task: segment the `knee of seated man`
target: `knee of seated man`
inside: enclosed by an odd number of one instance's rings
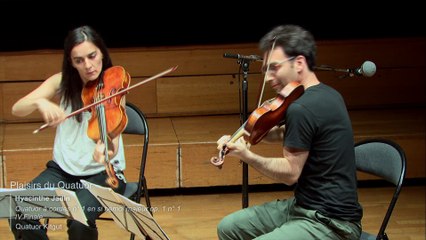
[[[227,234],[228,235],[233,231],[235,231],[235,229],[237,226],[236,227],[235,222],[231,216],[226,216],[221,220],[217,226],[217,230],[219,235],[223,234]]]

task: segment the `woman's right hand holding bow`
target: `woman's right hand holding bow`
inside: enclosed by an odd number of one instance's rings
[[[65,119],[66,115],[64,111],[56,104],[44,98],[41,98],[35,101],[35,102],[39,111],[41,114],[44,120],[48,125],[52,127],[56,127],[59,124]]]

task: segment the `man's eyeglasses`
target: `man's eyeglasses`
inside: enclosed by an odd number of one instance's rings
[[[265,66],[262,68],[262,72],[264,73],[269,72],[274,72],[278,71],[278,70],[284,62],[293,60],[296,57],[292,56],[294,57],[290,57],[284,60],[283,61],[270,63],[269,66]]]

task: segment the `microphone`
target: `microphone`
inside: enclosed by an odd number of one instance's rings
[[[223,57],[228,58],[232,58],[236,59],[241,60],[257,61],[263,61],[263,60],[260,56],[256,55],[244,55],[236,54],[224,53]]]
[[[365,61],[361,66],[362,67],[357,68],[352,71],[353,74],[360,76],[370,77],[374,75],[376,71],[376,66],[373,62],[369,61]]]

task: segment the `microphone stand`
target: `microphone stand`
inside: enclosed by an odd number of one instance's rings
[[[238,54],[231,54],[225,53],[223,57],[230,58],[238,58],[237,62],[240,66],[240,70],[242,68],[243,76],[241,98],[242,108],[240,108],[240,121],[241,121],[240,125],[244,124],[248,118],[248,81],[247,81],[250,63],[252,61],[262,61],[262,58],[256,55],[245,56]],[[248,164],[242,161],[242,177],[243,175],[242,184],[242,207],[247,209],[248,205]]]
[[[334,68],[329,66],[325,66],[323,65],[315,67],[314,70],[327,71],[339,72],[343,72],[347,74],[338,77],[340,78],[349,77],[347,76],[352,77],[356,75],[361,76],[367,77],[371,77],[375,74],[376,70],[376,66],[374,62],[366,60],[360,67],[352,69],[348,69]]]
[[[346,69],[336,68],[328,66],[321,65],[319,66],[315,66],[314,70],[323,71],[343,72],[345,73],[347,73],[338,77],[341,78],[341,79],[349,76],[349,77],[353,77],[354,76],[354,72],[351,70],[350,69]]]
[[[247,82],[248,74],[249,70],[250,60],[246,59],[239,59],[238,62],[239,63],[241,67],[243,72],[242,91],[241,95],[242,103],[242,112],[240,115],[241,120],[241,124],[242,124],[247,121],[248,117],[248,80]],[[242,207],[247,209],[248,205],[248,164],[244,162],[242,164],[242,177],[243,175],[242,182]]]

